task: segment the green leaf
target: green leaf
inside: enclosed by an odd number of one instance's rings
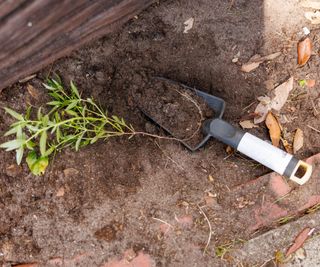
[[[81,115],[84,117],[85,117],[87,109],[87,108],[85,105],[81,111]]]
[[[35,151],[30,151],[26,159],[28,166],[31,171],[34,175],[39,175],[44,174],[45,171],[48,165],[49,161],[47,156],[43,156],[39,158],[37,158],[37,155]]]
[[[1,148],[6,148],[7,151],[11,151],[12,150],[17,149],[22,146],[25,142],[25,139],[14,139],[16,140],[12,140],[1,144],[0,147]]]
[[[46,89],[51,90],[55,90],[55,89],[51,84],[47,83],[48,84],[44,83],[42,84]]]
[[[26,159],[27,164],[30,170],[32,169],[32,165],[37,161],[37,155],[35,151],[30,151],[27,156]]]
[[[66,107],[65,111],[72,110],[76,105],[77,107],[78,102],[79,101],[75,100],[73,101]]]
[[[53,145],[52,147],[51,147],[45,152],[43,156],[47,157],[48,156],[52,154],[54,152],[55,148]]]
[[[45,173],[46,169],[47,168],[49,164],[49,160],[48,157],[40,157],[33,165],[31,171],[34,175],[40,175]]]
[[[90,144],[94,144],[99,138],[99,136],[97,135],[95,136],[91,139]]]
[[[305,87],[307,84],[307,82],[304,78],[303,80],[299,80],[299,82],[298,82],[301,87]]]
[[[53,79],[51,79],[53,83],[56,87],[56,88],[61,89],[62,89],[61,81],[59,76],[56,76],[59,78],[57,80]]]
[[[75,147],[76,151],[78,151],[81,143],[81,141],[85,133],[84,131],[78,138],[76,142]]]
[[[64,100],[64,97],[59,94],[56,92],[52,92],[48,94],[58,101],[60,100]]]
[[[6,113],[8,113],[13,117],[20,121],[24,120],[23,116],[15,111],[9,108],[5,108],[7,107],[3,108],[5,109]]]
[[[39,130],[38,127],[31,125],[26,125],[26,127],[27,127],[29,131],[33,132],[37,132]]]
[[[57,126],[54,126],[50,132],[51,135],[54,134],[55,130],[56,132]]]
[[[26,111],[25,119],[28,120],[30,119],[31,111],[32,107],[30,106],[29,106]]]
[[[16,134],[18,129],[18,126],[12,128],[3,135],[6,136],[13,134]]]
[[[59,101],[51,101],[47,103],[47,105],[56,106],[60,106],[61,104],[61,102]]]
[[[76,112],[72,110],[66,110],[66,113],[69,115],[76,117],[78,116],[77,112]]]
[[[41,107],[40,107],[37,112],[37,118],[40,122],[42,119]]]
[[[72,80],[71,80],[70,84],[72,92],[80,99],[80,95],[78,90],[76,86],[75,85]]]
[[[43,124],[44,127],[45,125],[45,128],[48,124],[49,120],[49,116],[48,115],[44,115],[41,120]]]
[[[30,140],[30,142],[29,140],[26,144],[26,147],[31,150],[33,150],[34,146],[35,148],[35,143],[34,142]]]
[[[54,115],[55,119],[57,123],[61,121],[61,118],[59,113],[57,112],[55,112]]]
[[[16,135],[17,139],[23,139],[22,129],[21,125],[18,125],[17,127],[17,131]]]
[[[55,73],[55,75],[54,75],[56,80],[60,86],[62,83],[62,81],[59,75]]]
[[[56,132],[56,139],[58,143],[60,142],[62,135],[62,131],[61,133],[60,127],[57,127]]]
[[[22,145],[20,148],[16,150],[16,161],[18,165],[20,165],[23,157],[24,149]]]
[[[45,154],[46,150],[47,135],[47,131],[43,131],[41,134],[39,145],[40,147],[40,152],[42,156]]]
[[[90,144],[93,144],[94,143],[101,138],[102,138],[102,137],[105,133],[105,131],[103,131],[99,132],[96,136],[93,136],[95,137],[91,139]]]

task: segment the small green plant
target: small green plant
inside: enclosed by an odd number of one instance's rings
[[[287,223],[293,220],[294,218],[295,220],[295,216],[293,216],[287,215],[289,216],[285,216],[281,218],[279,218],[276,222],[276,223],[282,225]]]
[[[95,143],[98,139],[109,139],[110,137],[126,135],[131,136],[137,133],[132,126],[127,124],[123,119],[114,115],[110,115],[99,106],[95,102],[92,98],[83,99],[74,83],[71,81],[69,90],[65,90],[59,78],[55,79],[49,79],[43,86],[49,90],[49,94],[52,98],[52,101],[47,103],[49,110],[46,114],[40,107],[35,113],[30,106],[27,110],[25,115],[8,108],[4,110],[16,120],[4,136],[15,135],[15,138],[0,145],[0,147],[10,151],[15,150],[17,164],[21,164],[25,150],[28,150],[26,161],[29,168],[34,175],[42,175],[49,163],[49,156],[66,147],[71,146],[76,150],[87,145]]]
[[[224,259],[225,255],[227,254],[234,249],[235,246],[241,244],[245,243],[246,241],[242,239],[235,239],[230,242],[225,244],[223,244],[219,245],[215,247],[215,256],[221,259]]]

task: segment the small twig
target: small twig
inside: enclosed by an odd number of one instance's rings
[[[172,228],[174,227],[169,223],[161,219],[154,217],[151,218],[153,219],[160,222],[165,224]]]
[[[313,130],[319,133],[320,133],[320,130],[317,129],[309,125],[306,126]]]
[[[211,224],[207,216],[201,207],[197,204],[197,206],[207,222],[209,229],[209,234],[207,242],[203,252],[203,254],[204,256],[206,252],[211,240],[212,234],[213,233],[212,230]]]
[[[201,108],[197,102],[189,95],[187,93],[183,93],[178,90],[174,89],[175,91],[184,97],[188,100],[193,103],[198,110],[199,116],[200,114],[200,119],[197,124],[198,124],[198,126],[196,130],[194,131],[192,135],[184,139],[183,140],[183,141],[187,141],[191,139],[200,131],[202,124],[203,118],[204,120],[203,114]]]
[[[243,108],[243,112],[244,111],[250,108],[256,101],[255,101],[251,103],[250,104]]]
[[[183,169],[184,168],[180,165],[174,160],[161,148],[159,144],[155,141],[155,143],[157,146],[166,157],[175,164],[178,166],[176,167],[179,167],[182,171]]]
[[[270,260],[266,260],[263,264],[258,267],[262,267],[266,266],[267,263],[271,261]]]

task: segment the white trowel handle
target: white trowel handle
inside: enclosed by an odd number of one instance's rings
[[[278,173],[287,177],[293,181],[301,185],[307,182],[312,174],[312,166],[303,161],[297,159],[290,154],[274,146],[267,142],[262,140],[251,134],[243,131],[220,119],[215,119],[210,122],[210,135],[227,144],[233,147],[245,155]]]
[[[312,166],[302,161],[297,159],[290,154],[254,136],[249,133],[245,133],[240,141],[238,145],[237,150],[249,157],[269,168],[278,173],[287,177],[297,183],[301,185],[307,182],[311,176],[312,170]]]

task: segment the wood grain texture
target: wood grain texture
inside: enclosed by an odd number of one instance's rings
[[[37,71],[59,58],[68,54],[75,49],[87,42],[102,36],[114,30],[149,5],[155,0],[43,0],[0,0],[0,90],[15,82],[19,79]]]

